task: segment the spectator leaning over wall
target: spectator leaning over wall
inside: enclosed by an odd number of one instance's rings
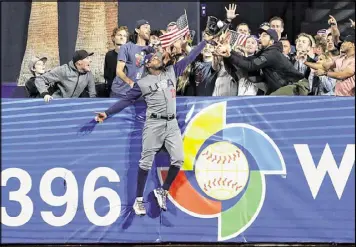
[[[285,95],[295,94],[300,95],[307,95],[309,90],[308,91],[309,85],[307,80],[302,81],[304,75],[297,71],[286,57],[282,53],[282,48],[281,43],[278,42],[278,35],[276,31],[272,29],[260,29],[260,41],[262,48],[257,54],[251,57],[244,57],[231,50],[230,45],[226,41],[219,45],[216,51],[219,55],[225,57],[226,62],[250,72],[262,70],[264,76],[264,80],[268,88],[267,95],[272,93],[284,86],[293,83],[296,90],[285,92],[282,93]]]
[[[335,96],[355,96],[355,35],[351,34],[344,39],[340,49],[341,55],[337,57],[330,63],[316,64],[306,62],[305,64],[310,67],[318,71],[314,73],[318,76],[327,76],[333,78],[337,80],[335,88]]]
[[[329,96],[335,95],[335,89],[336,79],[328,77],[324,75],[319,76],[315,75],[315,70],[313,69],[312,68],[309,77],[309,86],[311,90],[309,91],[311,91],[310,95],[331,95]],[[328,54],[320,54],[318,58],[317,63],[319,64],[328,63],[332,62],[332,57]]]
[[[43,75],[45,72],[45,66],[47,59],[46,57],[33,57],[28,65],[29,69],[33,76],[25,83],[25,87],[27,95],[30,98],[37,98],[41,97],[41,96],[35,84],[35,81],[36,77]],[[52,86],[54,85],[46,85],[48,91],[51,96],[54,92],[56,88]]]
[[[36,77],[35,84],[42,97],[44,97],[45,102],[49,102],[53,98],[77,98],[81,96],[87,87],[90,97],[96,97],[96,91],[94,79],[93,75],[91,72],[90,65],[91,61],[90,56],[95,53],[89,53],[84,50],[79,50],[75,52],[72,60],[67,64],[57,67],[50,71],[40,76]],[[52,84],[60,88],[51,96],[48,90],[48,86]]]

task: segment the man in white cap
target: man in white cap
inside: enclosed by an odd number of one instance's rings
[[[76,98],[80,97],[84,90],[88,89],[89,95],[91,97],[96,97],[96,91],[94,79],[93,75],[91,72],[90,65],[91,61],[90,57],[94,53],[89,53],[84,50],[79,50],[75,52],[72,60],[67,64],[57,67],[46,73],[40,76],[36,77],[35,84],[41,96],[44,97],[45,102],[49,102],[52,98]],[[49,85],[53,85],[58,86],[59,89],[51,96],[47,89]]]

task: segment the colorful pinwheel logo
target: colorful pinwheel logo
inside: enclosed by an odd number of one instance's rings
[[[241,123],[226,124],[226,101],[212,105],[199,112],[189,123],[184,134],[184,146],[185,160],[182,168],[171,187],[169,199],[182,211],[194,217],[203,218],[218,218],[218,240],[221,241],[233,238],[245,231],[256,219],[263,205],[266,192],[265,175],[286,175],[286,169],[283,157],[277,146],[271,138],[259,129],[247,124]],[[158,171],[161,182],[165,179],[169,167],[160,167]]]

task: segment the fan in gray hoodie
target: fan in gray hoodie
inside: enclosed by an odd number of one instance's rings
[[[92,97],[96,97],[96,92],[94,78],[90,70],[90,64],[91,62],[90,57],[94,53],[89,53],[84,50],[79,50],[75,52],[72,60],[68,63],[55,68],[48,72],[40,76],[36,77],[35,84],[41,96],[44,97],[45,102],[49,102],[53,98],[77,98],[83,93],[86,88],[88,88],[89,96]],[[59,89],[52,96],[48,93],[47,88],[49,84],[50,85],[56,84]]]

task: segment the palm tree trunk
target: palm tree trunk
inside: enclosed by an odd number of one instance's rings
[[[43,2],[45,1],[33,1],[32,4],[31,13],[28,28],[28,33],[26,49],[23,59],[19,76],[18,81],[18,85],[21,86],[25,84],[25,83],[32,75],[28,68],[28,64],[33,56],[46,56],[48,60],[46,65],[47,69],[55,67],[59,65],[59,56],[58,33],[58,13],[57,2],[55,1]]]
[[[106,17],[106,24],[107,38],[108,40],[107,45],[107,49],[110,50],[115,48],[112,41],[111,37],[113,29],[118,26],[118,1],[116,0],[110,0],[106,2],[105,1]]]
[[[94,52],[94,54],[91,58],[92,60],[91,69],[96,83],[100,83],[104,82],[103,71],[104,67],[104,63],[105,55],[108,49],[107,45],[112,39],[108,39],[108,35],[109,31],[107,29],[111,27],[114,18],[118,16],[114,14],[116,7],[113,2],[98,2],[94,0],[82,0],[80,3],[80,7],[78,31],[76,46],[76,50],[83,49]]]

